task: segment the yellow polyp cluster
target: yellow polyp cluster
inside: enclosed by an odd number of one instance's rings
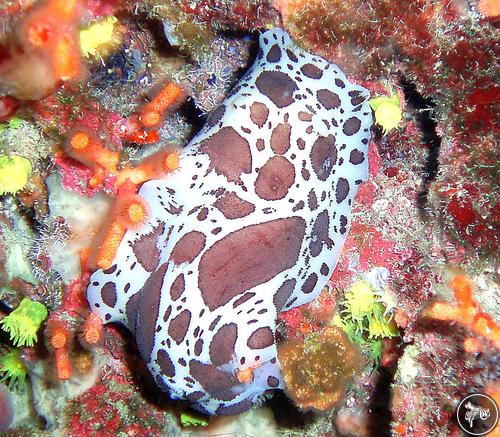
[[[32,167],[29,160],[23,157],[14,155],[15,156],[0,156],[0,195],[11,193],[13,194],[20,190],[25,186],[32,171]]]
[[[21,357],[21,353],[20,349],[14,349],[12,350],[8,350],[5,354],[0,356],[0,373],[4,373],[1,379],[0,377],[0,382],[8,381],[8,389],[17,388],[21,388],[25,385],[25,381],[28,371]]]
[[[98,55],[99,49],[106,45],[108,45],[112,43],[115,25],[118,21],[116,17],[110,16],[93,23],[81,30],[79,35],[80,45],[80,49],[85,57],[95,56]]]
[[[395,92],[390,96],[382,96],[374,98],[369,101],[370,106],[374,112],[375,122],[382,127],[383,133],[385,136],[393,129],[399,125],[402,119],[402,112],[401,103],[399,97]]]
[[[43,321],[47,318],[48,314],[47,308],[41,303],[32,301],[28,298],[24,298],[16,309],[0,321],[1,329],[9,333],[11,342],[16,346],[32,346],[38,339],[37,332]]]
[[[393,337],[398,335],[397,327],[387,314],[389,309],[381,302],[381,296],[375,292],[367,282],[361,280],[356,283],[347,290],[344,297],[344,304],[345,308],[342,312],[342,322],[338,326],[345,327],[347,333],[349,324],[354,324],[354,329],[357,334],[362,334],[367,331],[369,338],[380,337]]]
[[[371,314],[373,308],[376,303],[376,298],[374,293],[369,284],[364,281],[358,281],[345,293],[345,302],[346,308],[345,312],[349,313],[352,320],[360,324],[364,321],[363,320]]]
[[[370,361],[375,365],[380,361],[382,353],[382,345],[381,340],[384,338],[392,338],[399,335],[398,329],[396,324],[392,317],[393,312],[396,306],[396,302],[386,291],[382,292],[376,291],[366,282],[361,280],[352,285],[345,293],[344,300],[340,306],[344,308],[336,314],[332,322],[336,326],[342,329],[347,335],[351,342],[361,346],[364,354],[369,357]]]

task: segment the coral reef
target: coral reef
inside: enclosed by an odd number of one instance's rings
[[[463,397],[477,391],[499,400],[498,373],[500,323],[498,269],[500,226],[498,170],[498,2],[486,0],[349,1],[327,0],[175,0],[7,0],[0,3],[0,430],[11,435],[244,435],[363,436],[453,436],[461,433],[455,412]],[[182,150],[205,123],[220,123],[218,109],[226,100],[249,91],[234,85],[248,82],[247,67],[264,54],[258,50],[258,36],[273,27],[288,32],[295,44],[318,62],[320,56],[340,67],[349,82],[369,90],[374,122],[368,147],[369,180],[360,185],[347,224],[337,215],[317,232],[321,247],[329,245],[327,234],[350,229],[334,272],[330,268],[313,292],[320,296],[300,306],[289,305],[267,315],[279,352],[273,365],[278,379],[284,377],[283,392],[264,393],[249,411],[232,417],[207,417],[157,391],[149,376],[152,364],[143,364],[145,345],[89,311],[86,291],[96,267],[112,268],[122,247],[156,215],[152,200],[141,195],[149,180],[185,180],[187,200],[163,202],[171,214],[205,193],[211,177],[203,172],[194,180]],[[294,122],[267,114],[261,126],[239,115],[235,128],[253,146],[277,125],[310,123],[313,137],[332,121],[332,116],[316,123],[317,101]],[[215,366],[216,372],[230,371],[230,383],[215,379],[204,388],[224,398],[224,387],[256,387],[265,372],[252,359],[229,370],[227,362]],[[254,253],[266,250],[259,241],[242,245],[242,269],[230,271],[223,266],[238,255],[231,245],[219,266],[230,287],[247,267],[258,276],[276,257],[253,270]],[[245,160],[232,136],[222,161],[237,165]],[[307,189],[292,198],[308,207],[323,202],[321,191],[314,199]],[[207,325],[203,335],[207,357],[216,332]],[[244,211],[245,205],[226,198],[225,212]],[[289,278],[301,283],[314,271],[306,267]],[[300,97],[304,105],[316,90],[308,86]],[[269,201],[279,214],[286,208],[279,199]],[[259,191],[273,194],[283,179]],[[269,285],[266,298],[271,299],[281,283]],[[243,224],[245,218],[224,218],[224,222]],[[337,163],[344,147],[336,137]],[[224,356],[229,334],[216,354]],[[303,177],[297,152],[295,174]],[[287,131],[279,134],[279,145],[286,144]],[[334,79],[324,90],[338,92]],[[186,351],[198,350],[193,336]],[[287,249],[275,235],[270,243]],[[175,368],[182,368],[181,355],[175,357]],[[181,296],[170,311],[180,311]],[[268,46],[265,62],[274,62]],[[335,106],[335,96],[322,100]],[[324,194],[337,195],[335,185]],[[193,211],[192,217],[203,217],[203,211]],[[264,175],[265,161],[256,164]],[[113,296],[106,291],[102,304]],[[182,253],[193,249],[188,241]],[[240,115],[246,108],[231,108]],[[230,301],[226,316],[234,312]],[[230,183],[218,184],[227,191]],[[211,171],[229,171],[223,166]]]

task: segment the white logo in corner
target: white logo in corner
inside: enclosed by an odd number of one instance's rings
[[[458,423],[463,431],[465,431],[468,435],[481,436],[488,434],[490,432],[498,425],[499,413],[498,407],[494,399],[487,395],[480,393],[474,393],[462,399],[457,409],[457,417]]]

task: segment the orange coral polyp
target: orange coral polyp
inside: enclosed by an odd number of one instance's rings
[[[153,127],[157,125],[160,122],[161,118],[159,113],[154,111],[144,113],[140,116],[140,120],[144,127]]]
[[[50,341],[51,344],[54,349],[58,349],[62,348],[66,346],[68,342],[68,334],[66,330],[62,327],[57,327],[52,334]]]
[[[142,205],[136,204],[131,204],[128,209],[128,216],[131,221],[135,223],[139,223],[145,220],[146,212]]]
[[[137,195],[129,195],[117,200],[115,211],[116,220],[122,224],[126,229],[134,229],[145,223],[149,215],[149,210],[144,199]]]
[[[87,134],[80,132],[73,136],[70,143],[72,148],[76,150],[81,150],[85,148],[89,145],[90,140]]]
[[[101,335],[99,330],[95,327],[89,327],[85,332],[85,338],[88,343],[93,344],[97,344],[99,341]]]
[[[170,173],[178,169],[180,164],[180,157],[178,151],[168,151],[159,156],[158,158],[151,162],[154,166],[157,177],[162,177],[166,174]]]
[[[86,344],[91,345],[97,345],[102,341],[103,337],[103,321],[96,313],[90,312],[84,324],[83,329],[83,339]]]
[[[164,159],[165,166],[167,170],[167,172],[175,170],[179,167],[180,159],[179,154],[176,152],[170,152],[172,153],[168,153]]]

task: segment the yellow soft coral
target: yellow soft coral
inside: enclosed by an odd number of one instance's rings
[[[0,321],[1,328],[10,334],[10,340],[17,346],[32,346],[38,340],[37,336],[37,332],[43,321],[47,318],[48,314],[47,308],[41,303],[32,301],[28,298],[24,298],[16,309]]]
[[[393,93],[390,97],[386,96],[382,96],[374,98],[369,101],[370,106],[374,112],[375,118],[375,122],[381,126],[383,130],[383,134],[386,135],[389,131],[398,126],[402,119],[402,111],[400,99],[397,94]]]
[[[371,315],[373,309],[376,303],[376,296],[369,284],[364,281],[358,281],[345,293],[345,303],[346,309],[343,311],[348,314],[352,321],[358,324],[361,331],[364,319]]]
[[[0,379],[0,383],[8,380],[8,389],[17,388],[22,388],[25,383],[25,379],[28,372],[26,367],[21,357],[19,349],[12,349],[14,350],[9,350],[4,355],[0,356],[0,373],[4,374]]]
[[[392,318],[391,314],[394,309],[396,304],[393,300],[387,293],[374,290],[369,283],[362,280],[352,285],[346,292],[343,304],[344,309],[333,318],[333,325],[341,328],[347,335],[352,342],[361,346],[364,354],[366,354],[375,365],[380,361],[382,353],[381,338],[390,338],[398,336],[398,330],[396,324]]]
[[[0,195],[8,193],[15,193],[24,187],[27,182],[32,170],[32,167],[29,160],[23,157],[15,155],[11,156],[4,155],[0,157]]]
[[[113,15],[100,21],[93,23],[80,31],[80,49],[85,57],[94,56],[96,55],[99,47],[112,41],[114,26],[118,20]]]

